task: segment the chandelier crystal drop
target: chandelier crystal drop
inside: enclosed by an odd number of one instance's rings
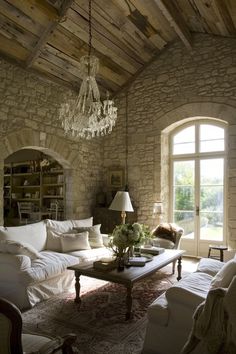
[[[103,103],[101,102],[99,89],[95,77],[99,68],[99,61],[97,57],[91,55],[91,0],[89,2],[89,54],[80,58],[80,67],[82,75],[82,81],[78,97],[74,100],[71,99],[62,105],[59,112],[65,134],[75,137],[79,137],[89,139],[110,133],[116,122],[117,116],[117,107],[114,106],[114,101],[109,98],[109,92]]]

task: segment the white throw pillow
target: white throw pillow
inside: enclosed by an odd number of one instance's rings
[[[62,253],[63,252],[70,252],[80,250],[86,250],[91,249],[88,238],[89,234],[88,232],[82,232],[84,233],[68,234],[62,234],[60,238],[61,242]]]
[[[98,248],[103,247],[103,238],[101,232],[100,233],[101,224],[100,224],[89,227],[79,227],[73,228],[79,232],[83,232],[88,231],[89,233],[89,243],[92,248]]]
[[[48,219],[46,222],[47,230],[47,241],[46,248],[49,250],[57,252],[61,252],[61,244],[60,237],[62,233],[66,233],[72,230],[73,229],[73,225],[71,220],[60,221]]]
[[[1,240],[0,243],[0,252],[4,253],[8,253],[18,255],[24,255],[28,256],[31,260],[37,259],[42,257],[38,251],[31,245],[27,243],[23,242],[20,242],[12,240]]]
[[[224,264],[224,265],[213,278],[211,282],[211,288],[215,288],[219,287],[228,288],[228,287],[231,282],[233,278],[236,274],[236,260],[234,259],[232,259]]]
[[[47,242],[46,249],[52,251],[57,252],[61,252],[62,248],[61,247],[61,241],[60,239],[62,234],[63,234],[62,232],[58,232],[50,229],[51,230],[48,230]]]
[[[60,221],[48,219],[46,223],[47,229],[47,241],[46,248],[49,250],[57,252],[61,252],[61,243],[60,238],[61,234],[66,233],[68,233],[72,231],[73,227],[78,226],[92,226],[93,218],[91,217],[92,218],[77,220],[70,220]]]

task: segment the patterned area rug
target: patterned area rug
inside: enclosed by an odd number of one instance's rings
[[[126,294],[126,290],[122,285],[110,283],[89,278],[83,277],[81,293],[82,303],[79,311],[74,301],[75,293],[65,293],[40,303],[33,308],[23,313],[23,321],[25,330],[44,333],[50,335],[61,335],[72,332],[77,335],[76,349],[79,354],[140,354],[142,349],[146,325],[146,314],[147,308],[153,301],[176,281],[176,275],[171,275],[171,266],[168,266],[146,279],[135,284],[133,291],[133,304],[134,318],[125,322],[126,303],[125,305]]]

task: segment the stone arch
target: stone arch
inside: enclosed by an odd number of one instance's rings
[[[68,143],[66,140],[54,135],[43,132],[38,131],[28,128],[26,128],[19,131],[11,133],[2,139],[1,146],[2,156],[3,160],[8,156],[17,151],[24,148],[31,148],[42,151],[51,156],[55,159],[65,168],[71,168],[77,161],[78,155],[72,153],[73,151],[68,148]]]
[[[199,118],[210,118],[221,121],[228,122],[228,124],[234,124],[236,115],[236,107],[226,104],[210,102],[195,102],[193,103],[188,103],[177,107],[161,116],[154,124],[163,132],[171,126],[174,128],[175,124],[178,124],[179,121],[185,122],[188,120]]]
[[[66,184],[67,184],[66,193],[66,202],[67,218],[72,212],[73,207],[72,188],[72,167],[76,166],[78,157],[78,154],[68,148],[68,144],[60,138],[55,135],[49,134],[31,129],[26,128],[19,131],[11,133],[3,138],[0,145],[1,149],[0,164],[0,169],[1,173],[0,182],[1,195],[3,196],[3,190],[4,161],[8,156],[17,151],[27,148],[41,151],[47,155],[52,157],[61,164],[65,172]],[[0,217],[0,224],[3,225],[3,198],[2,196],[0,199],[1,210],[2,210]]]
[[[225,104],[209,102],[195,102],[182,105],[168,112],[159,119],[157,123],[160,132],[161,150],[161,157],[159,162],[161,166],[161,173],[159,182],[160,184],[159,190],[161,190],[161,198],[164,202],[164,206],[166,211],[166,218],[168,217],[169,209],[169,183],[166,183],[167,179],[169,182],[169,138],[170,134],[174,129],[183,124],[198,119],[208,119],[214,122],[219,122],[228,124],[228,134],[231,139],[226,139],[228,144],[227,148],[228,154],[227,163],[227,177],[228,175],[227,185],[228,189],[226,197],[228,201],[228,213],[227,217],[228,231],[228,239],[231,247],[236,247],[236,227],[230,225],[236,225],[236,218],[232,215],[236,208],[236,201],[229,197],[231,194],[231,185],[233,186],[231,181],[234,177],[236,169],[236,162],[234,157],[235,151],[233,140],[236,140],[236,126],[235,122],[236,112],[236,107]]]

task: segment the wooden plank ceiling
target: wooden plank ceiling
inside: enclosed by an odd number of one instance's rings
[[[236,0],[92,0],[92,40],[93,54],[100,59],[100,69],[96,78],[102,92],[108,90],[114,95],[130,83],[160,52],[166,45],[177,38],[181,40],[187,48],[191,49],[193,32],[214,34],[229,37],[236,37]],[[81,81],[80,65],[79,61],[82,56],[88,53],[88,0],[0,0],[0,53],[2,57],[15,61],[22,66],[43,76],[64,85],[68,85],[75,89],[79,88]]]

